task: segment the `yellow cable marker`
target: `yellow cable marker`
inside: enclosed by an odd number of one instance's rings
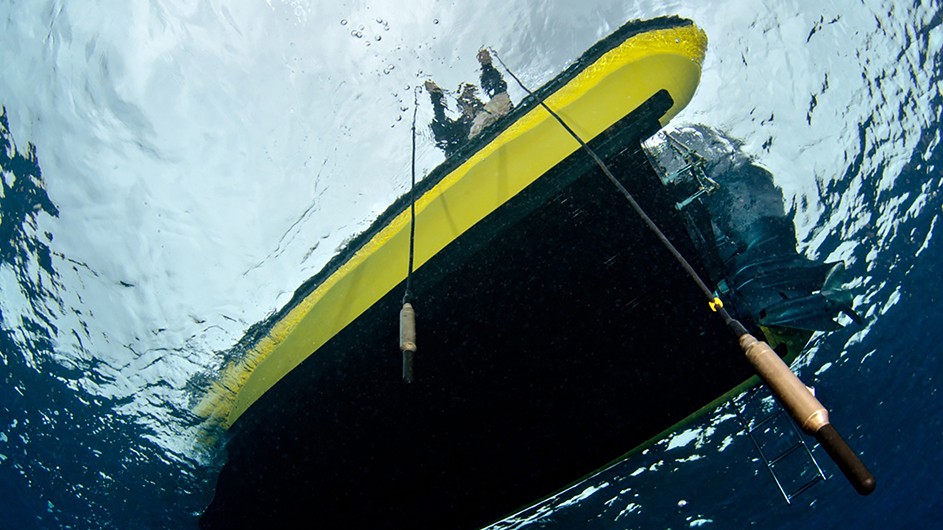
[[[723,302],[717,297],[715,297],[709,304],[710,307],[713,312],[717,312],[718,308],[723,308]]]

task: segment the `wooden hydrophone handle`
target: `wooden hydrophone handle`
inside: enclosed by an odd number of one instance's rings
[[[805,432],[815,437],[860,495],[867,495],[873,492],[876,486],[876,479],[830,423],[827,410],[772,349],[764,342],[758,340],[750,334],[743,334],[739,339],[741,347],[757,373],[776,398]]]

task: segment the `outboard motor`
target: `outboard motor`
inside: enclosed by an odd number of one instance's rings
[[[765,217],[756,220],[734,236],[740,236],[737,247],[743,249],[731,256],[727,275],[717,283],[721,296],[725,296],[757,323],[764,326],[776,326],[813,331],[817,330],[830,331],[841,327],[834,319],[840,311],[857,320],[857,316],[850,307],[851,295],[841,288],[844,266],[843,262],[827,263],[811,260],[798,254],[794,247],[783,246],[795,237],[792,225],[786,218]]]
[[[839,313],[845,313],[858,323],[860,319],[851,308],[851,293],[842,288],[844,268],[843,262],[827,263],[800,255],[797,251],[797,239],[791,219],[786,215],[782,193],[774,184],[772,175],[743,154],[739,144],[704,126],[694,126],[658,137],[646,145],[646,150],[653,165],[667,187],[677,198],[676,208],[682,212],[692,239],[706,262],[720,297],[731,302],[736,312],[735,317],[768,328],[785,328],[808,331],[828,331],[842,327],[835,320]]]

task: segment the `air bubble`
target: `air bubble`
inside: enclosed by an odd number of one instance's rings
[[[340,22],[340,23],[342,26],[346,26],[348,23],[349,22],[345,19],[342,19]]]
[[[439,24],[439,20],[438,19],[434,19],[433,22],[433,24]]]
[[[380,35],[376,35],[375,38],[376,41],[381,41],[382,37]]]

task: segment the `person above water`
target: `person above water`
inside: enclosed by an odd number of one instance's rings
[[[509,112],[513,107],[507,92],[507,85],[500,72],[493,66],[490,54],[487,49],[481,49],[478,53],[477,58],[481,66],[481,86],[490,99],[476,115],[469,133],[469,139],[474,138],[485,128],[490,125]]]
[[[429,93],[433,105],[434,117],[430,126],[434,136],[436,145],[444,151],[447,157],[451,155],[463,145],[468,138],[475,116],[484,106],[476,96],[477,88],[470,84],[460,85],[457,101],[459,116],[453,119],[446,115],[447,106],[445,92],[431,80],[425,82],[425,88]]]
[[[493,65],[490,53],[485,49],[481,49],[477,56],[481,69],[480,79],[482,88],[490,100],[484,104],[477,96],[478,89],[472,84],[465,83],[459,86],[457,101],[459,116],[454,119],[448,117],[446,113],[447,108],[445,92],[431,80],[426,81],[425,86],[433,103],[434,117],[431,126],[437,146],[443,150],[448,157],[464,144],[467,140],[475,137],[486,127],[509,112],[513,106],[507,93],[507,85],[499,71]]]

